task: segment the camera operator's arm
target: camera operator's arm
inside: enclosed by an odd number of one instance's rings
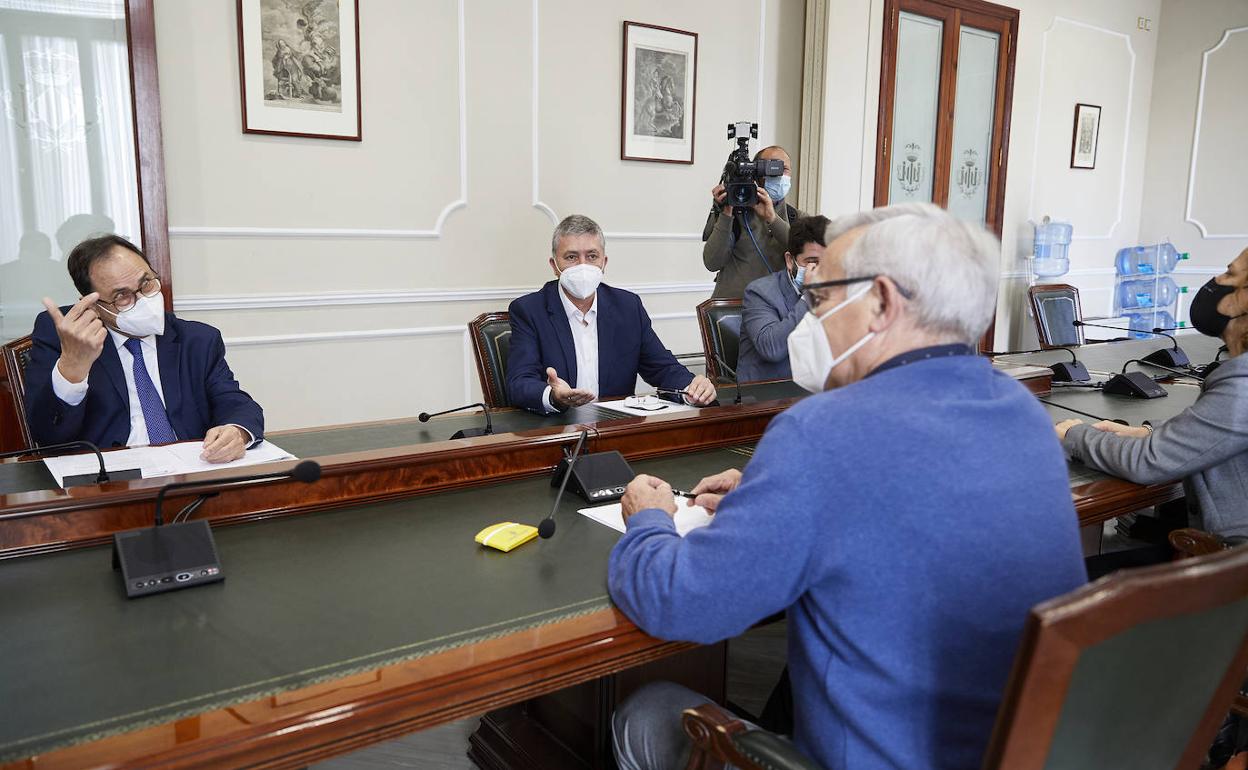
[[[754,206],[754,210],[760,220],[766,223],[766,237],[770,242],[765,248],[768,253],[778,253],[783,254],[787,248],[789,236],[789,221],[778,212],[765,189],[761,185],[758,189],[758,203]]]
[[[732,233],[733,211],[732,206],[723,206],[721,212],[716,220],[709,236],[705,242],[703,252],[704,265],[710,271],[720,271],[729,263],[734,245],[734,241]],[[719,183],[712,190],[712,195],[717,204],[721,204],[726,196],[725,184]]]

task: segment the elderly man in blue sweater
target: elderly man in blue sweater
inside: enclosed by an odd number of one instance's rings
[[[842,218],[828,227],[826,255],[803,289],[811,311],[788,338],[795,381],[818,393],[773,419],[745,472],[727,471],[699,482],[696,502],[717,511],[712,524],[681,539],[674,530],[672,489],[661,479],[639,475],[622,501],[628,529],[610,556],[609,589],[616,604],[645,631],[660,638],[710,643],[733,637],[774,612],[787,611],[795,726],[793,741],[825,768],[978,768],[1030,607],[1080,586],[1086,580],[1064,457],[1044,410],[1020,384],[998,372],[972,348],[993,318],[998,282],[999,244],[989,233],[927,204],[904,204]],[[703,696],[664,682],[641,689],[614,716],[615,751],[620,768],[681,768],[688,749],[680,729],[680,711],[705,701]]]

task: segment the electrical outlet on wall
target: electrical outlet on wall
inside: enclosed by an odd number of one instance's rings
[[[1137,29],[1145,31],[1151,31],[1151,24],[1152,20],[1148,18],[1142,17],[1137,17]]]

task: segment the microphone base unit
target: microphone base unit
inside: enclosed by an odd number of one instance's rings
[[[453,434],[450,438],[452,440],[464,438],[477,437],[488,435],[492,435],[492,431],[485,428],[469,428],[460,430]]]
[[[1186,368],[1190,366],[1190,360],[1184,351],[1177,347],[1175,348],[1164,348],[1156,351],[1142,358],[1141,360],[1148,363],[1153,363],[1173,368]]]
[[[591,454],[581,455],[574,464],[568,488],[588,502],[596,504],[605,504],[617,501],[622,497],[627,486],[636,475],[620,452],[610,451]],[[556,468],[551,480],[551,487],[558,487],[567,471],[568,461],[564,458]]]
[[[1056,382],[1087,382],[1091,380],[1091,376],[1083,363],[1076,361],[1070,362],[1062,362],[1056,363],[1048,367],[1053,373],[1053,380]]]
[[[223,581],[224,574],[221,568],[214,540],[206,520],[188,522],[121,532],[114,534],[113,568],[120,570],[127,597],[133,598]]]
[[[1137,371],[1133,371],[1120,374],[1116,374],[1104,383],[1103,392],[1112,395],[1121,395],[1135,398],[1150,399],[1168,396],[1168,392],[1143,372]]]
[[[108,482],[98,482],[99,475],[98,471],[82,474],[73,475],[64,477],[62,481],[62,487],[67,489],[71,487],[88,486],[116,481],[122,481],[142,479],[142,469],[123,469],[121,470],[108,470]]]

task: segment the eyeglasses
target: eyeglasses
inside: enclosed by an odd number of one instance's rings
[[[828,300],[828,290],[835,287],[855,284],[874,280],[879,277],[879,273],[873,275],[812,283],[803,285],[801,293],[811,311]],[[899,293],[906,299],[913,299],[913,293],[893,281]]]
[[[151,275],[147,275],[140,281],[137,292],[127,289],[120,289],[114,292],[112,301],[99,300],[100,303],[111,306],[119,313],[126,312],[135,306],[140,295],[144,297],[152,297],[161,292],[161,283],[158,277]]]

